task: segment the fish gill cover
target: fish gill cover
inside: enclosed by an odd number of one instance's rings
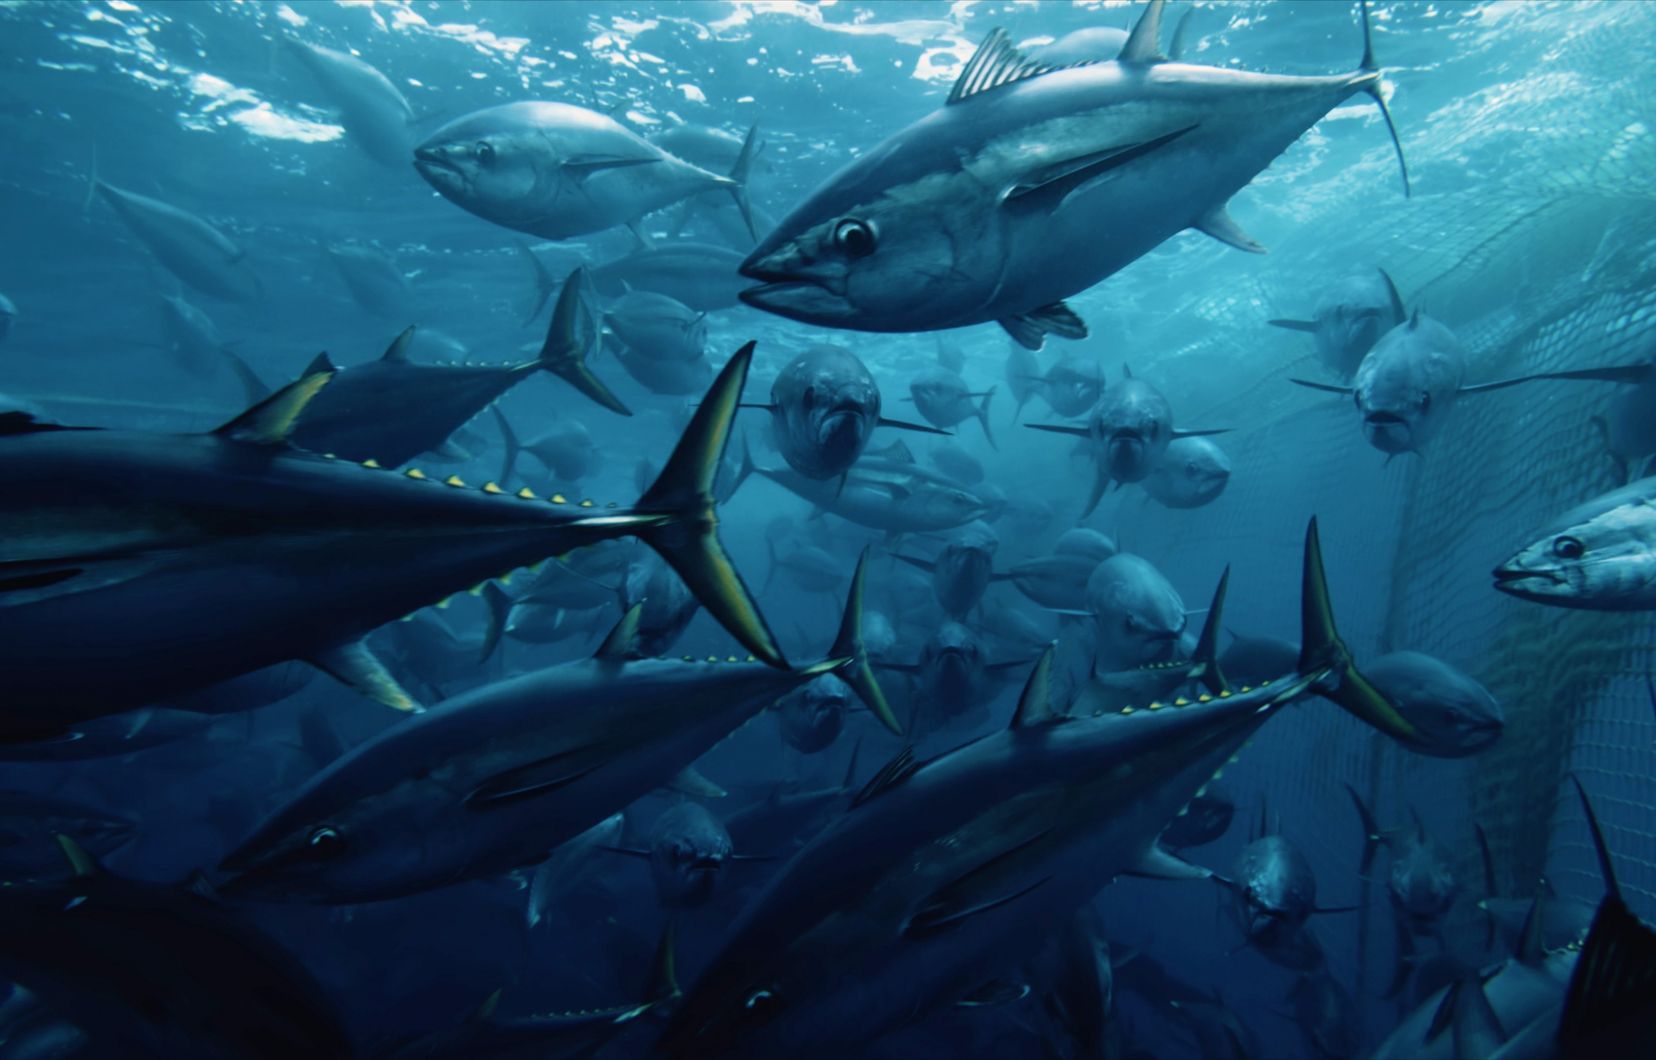
[[[196,3],[0,3],[0,487],[0,761],[2,1039],[59,1035],[99,1052],[174,1055],[856,1055],[1459,1055],[1454,1042],[1548,1041],[1604,882],[1570,773],[1586,787],[1631,912],[1656,913],[1656,646],[1650,635],[1649,458],[1656,453],[1656,91],[1648,4],[1175,2]],[[1334,634],[1374,684],[1300,652],[1303,532],[1316,516]],[[163,947],[183,960],[144,977],[94,977],[94,961]],[[208,991],[187,961],[232,965]]]

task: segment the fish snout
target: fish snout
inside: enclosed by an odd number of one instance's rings
[[[1365,412],[1363,421],[1364,431],[1373,447],[1389,454],[1396,454],[1411,451],[1414,447],[1412,426],[1408,418],[1400,414],[1384,410],[1373,410]]]
[[[1148,445],[1144,437],[1135,431],[1118,431],[1111,435],[1106,445],[1107,463],[1112,477],[1124,482],[1137,482],[1146,477],[1150,469]]]

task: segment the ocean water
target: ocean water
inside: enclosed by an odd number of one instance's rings
[[[235,892],[225,860],[265,819],[412,720],[303,662],[288,664],[280,691],[216,683],[300,651],[236,666],[222,629],[297,645],[303,625],[338,621],[382,589],[335,590],[360,575],[428,595],[359,628],[392,681],[429,708],[591,656],[630,605],[643,601],[649,653],[695,668],[751,654],[704,608],[675,624],[685,592],[643,545],[567,553],[560,603],[502,611],[499,600],[531,594],[527,572],[478,595],[427,560],[469,545],[342,482],[334,511],[387,537],[324,565],[288,553],[286,519],[211,476],[182,502],[161,475],[69,460],[43,478],[31,448],[66,436],[21,429],[0,436],[0,480],[20,484],[1,534],[0,634],[8,642],[56,622],[51,651],[0,655],[0,717],[31,719],[0,754],[9,883],[74,889],[53,837],[97,832],[28,800],[48,795],[125,821],[97,852],[114,878],[155,883],[142,902],[206,905],[293,955],[359,1055],[817,1055],[763,1035],[799,1020],[829,1056],[1368,1056],[1441,986],[1510,955],[1479,902],[1552,892],[1589,912],[1605,891],[1572,775],[1588,790],[1630,907],[1656,910],[1656,743],[1649,602],[1561,608],[1495,591],[1490,574],[1564,511],[1641,476],[1656,442],[1631,381],[1651,358],[1656,246],[1650,7],[1632,2],[1376,2],[1367,17],[1412,191],[1407,197],[1381,108],[1359,91],[1262,158],[1227,210],[1260,256],[1187,228],[1064,300],[1088,331],[1023,353],[993,319],[932,329],[799,321],[720,294],[708,306],[649,303],[650,280],[609,278],[628,254],[713,246],[684,275],[733,293],[755,240],[721,184],[749,136],[744,192],[762,239],[843,168],[935,112],[991,30],[1031,55],[1079,30],[1132,28],[1145,5],[1114,2],[591,2],[0,3],[0,412],[163,437],[211,431],[331,356],[339,390],[412,325],[411,361],[523,366],[542,350],[566,276],[582,267],[583,356],[629,417],[530,367],[465,408],[448,447],[395,460],[317,427],[317,451],[606,510],[631,505],[665,463],[720,368],[755,342],[745,402],[765,405],[784,366],[824,344],[855,355],[879,386],[887,419],[934,424],[954,437],[882,426],[866,442],[887,464],[794,492],[767,411],[741,410],[713,492],[721,540],[787,659],[802,667],[829,654],[857,557],[868,550],[866,605],[889,625],[874,668],[902,734],[842,695],[813,743],[800,697],[759,702],[668,770],[639,763],[690,728],[689,716],[605,728],[603,705],[631,703],[608,675],[539,700],[541,735],[582,722],[619,771],[645,769],[634,795],[544,811],[612,829],[385,895]],[[887,793],[849,810],[850,796],[907,747],[935,773],[1008,729],[1035,661],[1055,642],[1055,700],[1143,664],[1190,658],[1221,572],[1230,571],[1219,648],[1249,637],[1299,638],[1302,534],[1317,517],[1335,615],[1358,665],[1401,650],[1430,654],[1489,691],[1505,717],[1498,741],[1460,758],[1417,754],[1314,696],[1283,709],[1218,778],[1235,817],[1180,855],[1230,881],[1121,878],[1068,905],[1050,943],[1106,941],[1105,992],[1023,930],[975,947],[949,942],[1074,886],[1119,853],[1096,836],[1030,868],[1014,824],[990,822],[977,861],[941,855],[982,837],[950,832],[896,856],[905,829],[861,824]],[[593,207],[558,207],[586,229],[568,236],[498,223],[443,195],[413,154],[477,112],[530,99],[573,105],[629,143],[660,142],[699,168],[685,190],[603,223]],[[1374,285],[1383,268],[1405,312],[1453,331],[1466,384],[1617,365],[1621,380],[1546,380],[1438,401],[1433,434],[1396,455],[1372,444],[1351,398],[1294,384],[1354,385],[1305,332],[1269,322],[1310,319],[1345,281]],[[103,997],[97,969],[42,979],[33,951],[0,936],[0,977],[21,984],[0,1014],[0,1055],[296,1056],[272,1036],[212,1037],[188,1016]],[[1164,395],[1174,429],[1209,431],[1229,469],[1199,506],[1170,506],[1129,475],[1086,511],[1103,442],[1026,427],[1086,428],[1090,409],[1016,391],[1067,370]],[[1351,3],[1253,0],[1168,5],[1161,38],[1185,15],[1181,63],[1303,77],[1357,70],[1364,28]],[[1068,605],[1023,592],[1016,577],[1078,526],[1147,561],[1176,596],[1174,629],[1125,663],[1108,645],[1142,632],[1084,563],[1062,576]],[[1309,963],[1249,943],[1239,856],[1266,833],[1293,843],[1317,881]],[[945,927],[871,943],[857,921],[765,920],[776,907],[856,908],[857,883],[807,899],[816,853],[846,834],[838,865],[889,860],[883,886],[942,902]],[[681,1036],[732,962],[785,1001],[748,1039]],[[400,391],[369,381],[337,415],[383,437],[458,394],[458,382]],[[129,531],[138,594],[76,612],[41,605]],[[224,547],[219,519],[249,503],[252,548],[210,583],[171,588],[155,571]],[[1393,894],[1411,840],[1425,836],[1447,880],[1444,907],[1410,921]],[[1156,202],[1124,179],[1114,214],[1157,226],[1204,180],[1204,158],[1181,155]],[[382,869],[462,842],[411,807],[388,811]],[[705,876],[670,861],[684,813],[724,822],[734,843]],[[1148,806],[1144,790],[1072,785],[1063,803],[1081,832]],[[972,503],[941,528],[845,518],[847,492],[881,506]],[[106,756],[43,762],[34,750],[98,715],[116,718]],[[167,261],[120,195],[196,237],[197,272]],[[542,177],[597,182],[665,163],[617,160],[613,139]],[[932,420],[910,384],[942,367],[958,376],[968,409]],[[451,811],[488,771],[430,793],[448,746],[438,732],[433,768],[386,756]],[[833,790],[816,822],[752,822],[784,796]],[[527,1028],[528,1044],[499,1041],[511,1019],[611,1007],[630,1015]],[[727,710],[737,691],[695,692],[670,674],[646,701]],[[966,543],[997,578],[963,588],[930,571]],[[179,997],[218,973],[181,945],[182,965],[153,971]],[[306,551],[335,530],[326,502],[294,502]],[[1257,112],[1212,112],[1189,137],[1243,137]],[[670,330],[690,355],[627,349],[627,329]],[[1392,833],[1363,872],[1365,832],[1348,786]],[[685,998],[650,992],[664,932]],[[1148,134],[1126,135],[1050,156],[1085,165]],[[813,927],[862,962],[788,949]],[[279,613],[273,599],[313,582],[332,602]],[[550,767],[568,748],[532,761],[555,794],[587,774]],[[754,921],[784,925],[760,950],[727,949]],[[38,1031],[63,1020],[83,1053],[48,1052]],[[936,264],[920,257],[877,281],[900,291]],[[372,114],[356,117],[327,70],[355,81]],[[214,331],[192,340],[167,316],[190,306]],[[49,691],[72,670],[108,695]],[[1339,1002],[1321,1025],[1304,1006],[1316,990]],[[1198,696],[1197,675],[1146,698]],[[1077,1032],[1077,994],[1105,1028]],[[672,779],[690,759],[711,787]],[[956,231],[959,206],[920,226]],[[882,1004],[912,988],[906,1019]],[[140,930],[109,945],[142,954]],[[504,424],[526,447],[510,465]],[[374,151],[375,119],[397,142]]]

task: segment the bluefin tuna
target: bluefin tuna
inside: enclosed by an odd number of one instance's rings
[[[665,555],[719,620],[763,661],[783,664],[773,639],[714,535],[710,491],[752,354],[751,344],[735,355],[701,405],[657,482],[634,507],[610,510],[483,489],[307,454],[287,444],[293,427],[332,373],[308,375],[210,434],[178,435],[62,428],[13,413],[0,420],[0,486],[15,500],[0,520],[0,682],[8,691],[0,716],[12,735],[49,735],[76,721],[162,701],[278,662],[303,659],[401,710],[418,706],[361,643],[368,631],[466,588],[580,546],[623,536],[642,536]]]
[[[793,470],[811,479],[830,479],[843,475],[862,457],[875,427],[882,426],[922,432],[947,433],[935,428],[882,417],[882,398],[878,384],[863,362],[853,352],[837,346],[817,345],[788,361],[772,386],[769,405],[749,405],[771,412],[771,441]]]
[[[1559,607],[1611,611],[1656,611],[1656,482],[1656,477],[1649,477],[1601,495],[1565,513],[1493,571],[1495,589],[1518,598]]]
[[[524,867],[669,780],[729,733],[789,691],[826,672],[841,672],[895,730],[860,643],[861,580],[855,578],[834,650],[821,664],[796,670],[719,657],[667,661],[642,657],[636,637],[641,607],[631,609],[592,658],[546,668],[466,692],[360,745],[312,779],[221,860],[226,892],[265,900],[352,903],[393,898]],[[697,419],[709,418],[714,406],[704,402]]]
[[[1124,872],[1193,880],[1208,873],[1171,857],[1154,841],[1170,819],[1281,708],[1313,692],[1333,693],[1344,708],[1393,731],[1409,731],[1357,673],[1332,623],[1314,522],[1308,535],[1303,578],[1306,652],[1294,672],[1263,687],[1096,717],[1066,717],[1046,700],[1051,655],[1037,665],[1008,729],[921,764],[906,750],[867,784],[848,813],[791,859],[735,922],[728,939],[677,1010],[658,1048],[668,1057],[832,1057],[855,1055],[880,1035],[969,994],[1033,953],[1109,880]]]
[[[413,140],[414,113],[403,93],[379,70],[365,61],[345,52],[287,37],[286,42],[290,50],[315,79],[338,114],[350,141],[381,165],[395,167],[406,165]]]
[[[1284,76],[1166,61],[1159,47],[1162,0],[1153,0],[1114,60],[1056,67],[1021,53],[1004,30],[993,31],[962,70],[945,106],[860,155],[792,211],[743,263],[742,273],[759,283],[741,295],[750,305],[809,323],[868,331],[924,331],[997,321],[1021,344],[1038,349],[1047,333],[1084,338],[1087,326],[1062,300],[1090,288],[1184,229],[1193,228],[1246,251],[1263,250],[1225,211],[1227,201],[1334,107],[1356,92],[1370,95],[1391,127],[1368,37],[1367,7],[1363,8],[1364,52],[1357,71],[1331,76]]]
[[[1387,332],[1407,319],[1404,303],[1390,275],[1382,268],[1370,273],[1350,275],[1336,282],[1318,301],[1309,320],[1279,318],[1268,321],[1274,326],[1310,334],[1313,338],[1318,358],[1340,379],[1350,379],[1368,352]]]
[[[232,302],[254,302],[263,295],[262,283],[248,263],[245,250],[206,220],[167,203],[112,186],[94,177],[92,186],[162,265],[196,290]]]
[[[1477,384],[1465,384],[1465,351],[1453,331],[1438,321],[1421,313],[1417,307],[1408,320],[1387,332],[1363,358],[1349,387],[1296,379],[1291,381],[1306,387],[1352,397],[1361,418],[1364,435],[1373,447],[1390,455],[1422,451],[1460,398],[1539,380],[1586,380],[1612,382],[1637,382],[1648,371],[1645,365],[1616,366],[1533,373]]]
[[[621,225],[636,226],[644,214],[705,191],[723,188],[732,195],[753,230],[745,188],[755,131],[750,129],[744,149],[727,177],[715,174],[680,159],[635,134],[608,116],[567,103],[526,101],[486,108],[443,126],[414,151],[414,167],[439,193],[465,210],[501,226],[549,239],[569,239]]]

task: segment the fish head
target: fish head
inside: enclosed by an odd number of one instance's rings
[[[1461,757],[1479,753],[1498,740],[1504,728],[1504,714],[1496,698],[1479,682],[1446,663],[1423,653],[1406,651],[1389,654],[1364,665],[1363,672],[1387,700],[1424,736],[1422,742],[1414,748],[1416,752],[1441,757]]]
[[[1610,610],[1644,610],[1656,589],[1656,511],[1650,503],[1651,482],[1646,480],[1605,495],[1564,515],[1526,546],[1493,571],[1496,589],[1515,597],[1558,606]]]
[[[732,852],[731,840],[724,826],[698,803],[679,803],[664,813],[653,829],[650,847],[650,863],[653,878],[663,905],[670,908],[686,908],[704,904],[713,897]]]
[[[1410,843],[1393,861],[1389,881],[1390,894],[1397,907],[1409,917],[1419,922],[1431,922],[1445,914],[1453,903],[1458,891],[1458,880],[1444,852],[1429,842]]]
[[[739,267],[740,274],[759,283],[739,293],[748,305],[807,323],[869,331],[919,330],[936,327],[938,319],[963,318],[990,301],[1001,284],[1006,257],[1002,211],[991,209],[964,173],[918,172],[932,166],[914,152],[921,144],[908,131],[850,164],[780,222]]]
[[[928,482],[915,496],[924,522],[939,529],[962,525],[987,514],[990,508],[981,497],[967,490]]]
[[[1129,553],[1118,553],[1098,564],[1088,578],[1087,601],[1097,621],[1099,660],[1112,669],[1126,669],[1174,658],[1188,621],[1183,601],[1171,584],[1148,561]]]
[[[1217,498],[1227,487],[1232,468],[1228,455],[1207,437],[1188,437],[1172,439],[1150,479],[1158,481],[1157,497],[1181,507],[1200,507]]]
[[[927,644],[925,651],[925,669],[931,678],[928,683],[946,710],[957,710],[970,702],[983,671],[982,648],[975,634],[961,623],[946,622]]]
[[[791,467],[810,478],[827,478],[844,472],[862,455],[883,407],[880,392],[870,372],[853,353],[825,345],[795,358],[784,369],[773,386],[772,398],[779,445]]]
[[[1308,863],[1300,852],[1280,836],[1270,835],[1255,840],[1244,848],[1238,859],[1235,874],[1243,909],[1245,926],[1251,941],[1268,942],[1291,935],[1308,916],[1315,901],[1315,880]]]
[[[422,890],[462,871],[469,845],[456,836],[448,843],[438,815],[425,812],[434,803],[413,797],[408,783],[386,791],[362,793],[354,799],[330,780],[341,776],[335,764],[312,781],[293,802],[266,821],[220,862],[219,869],[229,874],[217,887],[227,897],[270,901],[327,903],[366,900]]]
[[[1433,320],[1417,316],[1387,332],[1361,361],[1354,379],[1353,399],[1362,421],[1365,436],[1373,447],[1390,455],[1420,450],[1434,431],[1443,409],[1452,404],[1462,382],[1463,359],[1458,342],[1447,328]]]
[[[1121,482],[1137,482],[1146,478],[1155,467],[1171,440],[1171,410],[1163,395],[1141,380],[1127,379],[1112,390],[1089,417],[1088,430],[1111,477]]]
[[[784,738],[788,744],[803,753],[813,753],[826,749],[835,741],[842,730],[849,705],[848,689],[844,682],[832,674],[823,674],[779,703]]]
[[[515,228],[532,223],[546,211],[546,197],[557,192],[562,181],[559,159],[549,140],[514,120],[502,120],[503,106],[473,114],[443,126],[414,150],[414,167],[427,182],[444,197],[467,210],[496,223]]]

